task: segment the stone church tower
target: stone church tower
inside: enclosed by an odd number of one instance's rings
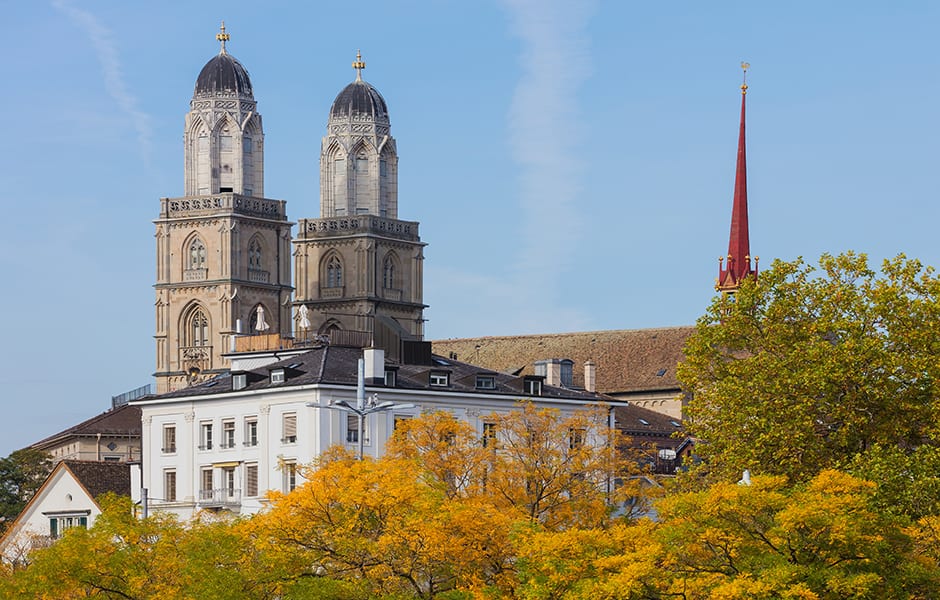
[[[222,49],[201,70],[185,122],[184,141],[185,197],[161,199],[160,217],[155,220],[157,259],[156,302],[156,376],[158,393],[174,390],[223,371],[226,367],[222,355],[231,350],[231,339],[240,324],[245,334],[256,333],[290,335],[290,233],[292,224],[287,219],[285,201],[264,199],[263,176],[264,133],[246,68],[226,51],[227,34],[223,25],[217,37]],[[261,328],[257,325],[258,314],[263,314]]]
[[[297,326],[295,336],[301,339],[323,334],[385,348],[391,358],[399,356],[400,340],[420,340],[423,336],[423,244],[419,238],[417,222],[399,220],[397,184],[398,159],[395,141],[390,134],[390,122],[386,102],[378,91],[360,77],[365,64],[358,54],[353,66],[357,72],[356,79],[339,93],[331,106],[326,135],[322,140],[320,160],[320,219],[300,219],[295,246],[295,306],[308,308],[309,327]]]

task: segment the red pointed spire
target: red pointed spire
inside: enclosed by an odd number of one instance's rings
[[[742,93],[741,114],[731,226],[727,257],[719,258],[719,275],[715,289],[725,292],[735,292],[744,278],[757,276],[757,258],[752,269],[749,242],[747,202],[746,161],[745,140],[745,111],[747,86],[746,81],[741,87]],[[746,78],[747,63],[742,63]],[[728,264],[723,264],[726,259]]]

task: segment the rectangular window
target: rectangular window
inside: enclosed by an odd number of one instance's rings
[[[359,416],[351,413],[347,415],[347,422],[346,443],[358,443],[359,439]]]
[[[245,467],[245,495],[249,497],[254,497],[258,495],[258,464],[247,464]]]
[[[297,482],[297,466],[295,462],[284,462],[282,465],[282,472],[283,476],[282,485],[282,489],[286,494],[292,491],[296,488]]]
[[[270,381],[272,384],[283,383],[285,380],[285,373],[284,369],[277,369],[270,372]]]
[[[222,469],[223,484],[226,496],[229,498],[235,497],[235,467],[226,467]]]
[[[237,391],[243,389],[247,386],[247,374],[243,373],[238,374],[234,374],[232,377],[232,387],[234,391]]]
[[[176,470],[166,470],[164,473],[164,500],[167,502],[176,502]]]
[[[297,439],[297,418],[295,413],[288,413],[283,415],[282,428],[282,443],[296,443]]]
[[[225,152],[231,152],[233,149],[232,140],[232,136],[227,135],[223,135],[219,137],[219,141],[220,151]]]
[[[252,447],[258,445],[258,422],[256,417],[248,417],[245,422],[245,436],[244,445]]]
[[[489,422],[484,422],[483,425],[482,446],[486,447],[490,447],[494,445],[496,441],[496,424]]]
[[[385,370],[384,385],[387,387],[395,387],[397,382],[397,371],[393,369]]]
[[[492,390],[496,389],[495,376],[487,375],[477,375],[476,377],[475,388],[483,390]]]
[[[578,428],[569,428],[569,449],[576,449],[581,447],[584,443],[585,430]]]
[[[382,177],[386,177],[387,175],[387,162],[385,159],[381,159],[383,160],[380,160],[380,176]]]
[[[435,371],[430,371],[429,382],[430,386],[435,386],[444,387],[448,386],[449,380],[449,375],[447,372]]]
[[[542,387],[542,382],[540,379],[530,378],[526,378],[524,381],[524,393],[530,395],[537,396],[541,395]]]
[[[252,154],[252,139],[249,137],[243,137],[243,152],[246,154]]]
[[[348,413],[346,421],[346,439],[347,443],[359,443],[359,419],[358,415]],[[363,432],[363,443],[367,445],[370,443],[369,426],[369,419],[364,417],[362,422]]]
[[[199,449],[202,450],[211,450],[213,443],[212,435],[213,425],[211,422],[204,422],[200,424],[200,431],[201,433]]]
[[[408,415],[395,415],[394,418],[393,430],[398,430],[405,422],[409,421],[412,417]]]
[[[64,515],[62,516],[50,517],[50,537],[56,539],[62,535],[68,529],[75,527],[87,528],[87,515]]]
[[[162,453],[176,453],[176,429],[175,425],[164,425],[163,432],[163,442]]]
[[[222,439],[220,445],[221,448],[234,448],[235,444],[235,420],[226,420],[222,422]]]
[[[201,469],[200,490],[200,499],[211,499],[213,495],[213,469],[210,467],[205,467]]]

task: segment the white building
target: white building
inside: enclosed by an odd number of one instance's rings
[[[127,496],[131,496],[131,468],[127,463],[67,460],[59,462],[36,493],[0,540],[0,560],[8,564],[14,564],[24,561],[28,552],[34,548],[47,546],[71,527],[90,527],[102,510],[96,499],[107,492]]]
[[[507,375],[430,354],[430,343],[413,341],[402,350],[411,360],[386,362],[383,350],[323,344],[314,349],[231,355],[232,372],[186,389],[133,401],[142,410],[143,486],[148,489],[150,509],[171,511],[187,519],[199,510],[227,510],[246,515],[264,508],[266,490],[290,491],[300,482],[296,467],[310,462],[336,443],[357,452],[359,441],[358,416],[330,408],[341,401],[356,404],[358,359],[365,357],[366,397],[377,395],[377,402],[410,403],[413,407],[367,415],[363,442],[365,456],[381,456],[397,422],[425,412],[447,411],[475,426],[482,436],[487,415],[518,408],[518,401],[529,400],[540,406],[572,412],[610,399],[588,391],[545,385],[543,377]]]

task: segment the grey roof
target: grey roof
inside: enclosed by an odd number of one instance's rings
[[[119,495],[130,496],[131,490],[130,466],[126,463],[66,460],[62,461],[87,490],[94,499],[107,492],[113,492]]]
[[[214,95],[221,92],[232,92],[241,97],[252,97],[252,88],[248,72],[241,63],[228,53],[220,53],[207,62],[199,74],[195,87],[194,96]]]
[[[407,364],[386,360],[386,367],[397,370],[395,389],[443,391],[495,395],[513,395],[524,396],[524,377],[511,375],[438,356],[432,355],[431,364]],[[363,355],[360,348],[337,346],[323,346],[264,367],[248,371],[246,390],[273,389],[315,384],[344,385],[354,387],[357,381],[358,359]],[[174,398],[216,394],[232,391],[232,379],[230,373],[225,373],[200,384],[160,395],[155,398]],[[543,385],[541,397],[582,400],[586,402],[594,402],[605,399],[600,395],[582,390]],[[430,371],[445,371],[449,373],[449,383],[448,387],[430,386]],[[483,390],[476,387],[476,375],[486,375],[494,378],[495,389]],[[271,383],[269,375],[272,369],[285,368],[285,381],[281,383]]]
[[[105,437],[113,436],[128,437],[141,437],[141,411],[139,407],[128,405],[123,405],[104,412],[33,444],[32,447],[42,449],[56,444],[67,438],[101,435]]]
[[[681,420],[649,409],[631,404],[627,406],[614,406],[615,424],[616,428],[640,443],[647,441],[655,442],[661,446],[675,447],[681,443],[682,438],[674,437],[675,432],[685,432]]]
[[[379,92],[371,85],[365,81],[357,80],[345,87],[337,96],[332,105],[330,118],[366,117],[370,120],[388,122],[389,118],[386,102]]]

